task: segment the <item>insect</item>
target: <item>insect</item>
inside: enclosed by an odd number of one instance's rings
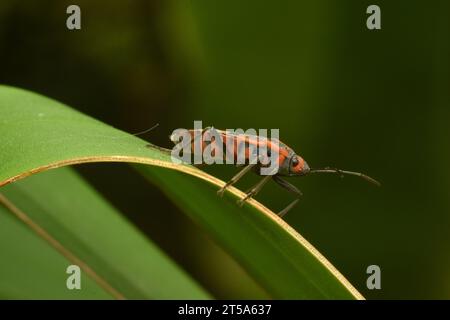
[[[215,144],[222,144],[218,147],[223,150],[225,148],[227,152],[220,155],[224,158],[231,155],[234,159],[227,159],[235,162],[239,151],[243,151],[244,157],[243,169],[234,176],[221,188],[216,192],[221,196],[224,194],[225,190],[240,180],[248,172],[253,171],[260,176],[260,168],[268,166],[267,159],[258,158],[252,162],[250,160],[252,153],[259,148],[264,147],[268,155],[276,154],[276,160],[278,164],[276,171],[269,175],[264,175],[262,179],[254,186],[247,191],[243,199],[238,200],[238,204],[241,206],[249,199],[257,195],[258,193],[269,180],[273,180],[280,186],[296,196],[296,199],[285,208],[278,213],[280,217],[284,216],[287,212],[295,206],[302,194],[299,189],[284,179],[284,177],[305,176],[314,173],[333,173],[341,176],[346,175],[351,175],[360,177],[380,187],[380,183],[374,179],[362,173],[327,167],[314,169],[309,167],[306,161],[291,148],[277,139],[260,138],[256,135],[229,133],[231,132],[216,129],[211,127],[201,129],[194,129],[188,130],[190,137],[187,148],[191,154],[195,154],[196,141],[201,140],[200,144],[203,151],[208,145]],[[211,130],[214,130],[216,134],[221,139],[211,139]],[[171,140],[175,143],[179,143],[178,139],[171,136]]]

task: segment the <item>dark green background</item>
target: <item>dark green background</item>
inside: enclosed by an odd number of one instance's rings
[[[129,132],[138,132],[159,123],[160,127],[145,136],[150,141],[169,148],[168,135],[176,128],[190,128],[195,120],[220,128],[279,128],[281,138],[315,167],[329,165],[368,173],[383,182],[380,189],[350,176],[342,180],[334,176],[321,175],[290,180],[304,192],[303,200],[285,219],[315,245],[367,298],[450,298],[450,150],[449,146],[450,128],[450,2],[446,1],[224,1],[197,0],[183,1],[76,1],[82,12],[82,31],[68,31],[65,26],[67,1],[35,1],[1,0],[0,5],[0,83],[23,87],[57,99],[99,119]],[[260,297],[255,286],[239,268],[155,188],[150,190],[131,169],[123,165],[104,164],[79,167],[81,172],[135,223],[218,297],[231,298]],[[256,198],[277,212],[293,198],[272,183]],[[369,291],[365,286],[367,265],[378,264],[382,272],[382,290]],[[380,5],[382,14],[382,30],[370,31],[366,28],[366,7],[371,4]],[[235,173],[235,168],[207,168],[225,180]],[[250,176],[238,186],[246,188],[257,179]]]

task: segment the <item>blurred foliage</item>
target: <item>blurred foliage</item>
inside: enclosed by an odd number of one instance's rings
[[[310,176],[293,181],[305,194],[304,199],[285,219],[300,231],[368,298],[450,298],[450,218],[449,214],[450,160],[449,136],[450,102],[450,25],[448,1],[376,1],[382,12],[382,31],[369,31],[365,26],[367,1],[284,1],[274,2],[222,0],[120,1],[76,1],[82,10],[82,31],[68,31],[65,27],[67,1],[22,2],[15,0],[2,0],[0,4],[0,82],[37,91],[77,107],[82,111],[130,132],[140,131],[158,122],[161,127],[148,134],[155,143],[170,146],[167,136],[175,127],[192,127],[193,119],[221,128],[280,128],[281,139],[295,149],[313,166],[329,165],[366,172],[382,181],[383,187],[377,190],[356,179],[327,176]],[[214,288],[214,296],[235,297],[236,287],[242,280],[242,297],[252,297],[252,281],[189,220],[182,215],[158,191],[139,188],[145,184],[132,171],[112,165],[107,167],[89,166],[80,169],[137,225],[200,281]],[[276,210],[290,201],[290,195],[270,184],[257,198]],[[378,264],[382,271],[382,291],[366,290],[366,266]],[[222,178],[228,178],[236,171],[231,168],[208,168]],[[153,212],[147,206],[149,199],[159,202],[161,209]],[[234,266],[216,275],[220,261]],[[137,193],[124,196],[121,192],[127,186]],[[243,188],[257,180],[250,178],[240,184]],[[111,182],[117,179],[123,182],[120,188]],[[183,249],[176,246],[181,241],[186,244]]]

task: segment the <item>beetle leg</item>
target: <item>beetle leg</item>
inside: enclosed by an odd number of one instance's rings
[[[280,177],[275,175],[276,176],[273,176],[274,181],[282,187],[284,188],[298,197],[302,196],[303,194],[299,189],[290,183]]]
[[[284,188],[295,195],[299,198],[303,195],[301,191],[296,187],[290,183],[278,176],[273,176],[274,181],[282,187]],[[284,216],[288,211],[294,207],[299,200],[300,199],[296,199],[284,209],[277,214],[281,217]]]
[[[298,201],[299,203],[299,199],[297,199],[292,202],[285,208],[276,214],[280,217],[282,217],[289,211],[297,204]]]
[[[242,206],[245,202],[247,200],[250,198],[251,198],[256,195],[269,180],[272,176],[268,175],[267,175],[259,182],[252,188],[251,188],[249,192],[247,192],[245,197],[242,199],[238,200],[238,205]]]
[[[230,186],[237,182],[240,179],[256,165],[254,164],[250,164],[245,167],[229,180],[222,188],[217,191],[217,193],[219,196],[223,196],[224,191]]]

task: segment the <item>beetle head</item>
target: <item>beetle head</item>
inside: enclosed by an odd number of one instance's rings
[[[307,174],[311,171],[309,166],[303,158],[299,156],[294,153],[291,153],[285,160],[282,166],[280,166],[279,175],[286,176],[302,176]]]

